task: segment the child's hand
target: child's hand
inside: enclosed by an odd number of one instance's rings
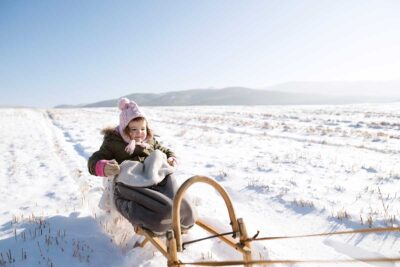
[[[167,160],[168,164],[172,166],[172,167],[176,167],[178,163],[176,158],[174,157],[169,157]]]
[[[119,174],[120,172],[120,167],[116,161],[117,160],[112,160],[108,162],[107,162],[105,166],[104,167],[104,173],[107,177],[111,177]]]

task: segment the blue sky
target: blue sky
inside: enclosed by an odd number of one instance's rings
[[[292,81],[400,80],[400,1],[304,0],[251,1],[218,0],[188,1],[44,1],[2,0],[0,4],[0,106],[16,106],[50,107],[60,104],[74,104],[94,102],[118,97],[137,92],[161,92],[200,88],[220,88],[230,86],[243,86],[260,89],[278,83]]]

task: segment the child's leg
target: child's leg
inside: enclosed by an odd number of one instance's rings
[[[118,211],[134,225],[144,227],[154,232],[162,233],[169,229],[171,224],[172,200],[169,198],[158,192],[148,188],[134,188],[128,187],[122,184],[117,184],[115,188],[115,203]]]
[[[178,189],[176,181],[173,176],[167,176],[164,181],[157,185],[150,188],[134,188],[118,183],[116,184],[114,193],[115,203],[118,211],[134,225],[144,227],[154,232],[164,232],[171,228],[171,223],[173,199]],[[180,212],[181,218],[181,224],[182,228],[189,228],[194,225],[197,216],[193,207],[186,198],[182,199]]]
[[[186,196],[182,199],[180,212],[181,220],[181,226],[184,228],[189,228],[194,225],[195,222],[197,218],[197,215],[193,206],[190,202],[188,197]],[[167,180],[165,184],[161,183],[163,185],[159,185],[152,187],[155,190],[167,196],[173,201],[173,199],[178,189],[178,186],[175,177],[172,175],[168,175],[166,178]]]

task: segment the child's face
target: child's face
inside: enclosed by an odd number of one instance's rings
[[[141,142],[145,140],[147,136],[147,124],[146,120],[142,119],[144,120],[138,120],[129,122],[128,127],[129,133],[129,137],[137,142]]]

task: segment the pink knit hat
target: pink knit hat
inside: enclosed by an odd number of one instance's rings
[[[136,118],[141,117],[145,118],[146,117],[143,111],[139,109],[138,105],[133,101],[130,100],[126,98],[121,98],[118,103],[118,106],[121,111],[120,116],[120,123],[118,127],[119,132],[125,142],[130,143],[131,141],[130,137],[129,136],[125,134],[124,130],[131,120]]]

